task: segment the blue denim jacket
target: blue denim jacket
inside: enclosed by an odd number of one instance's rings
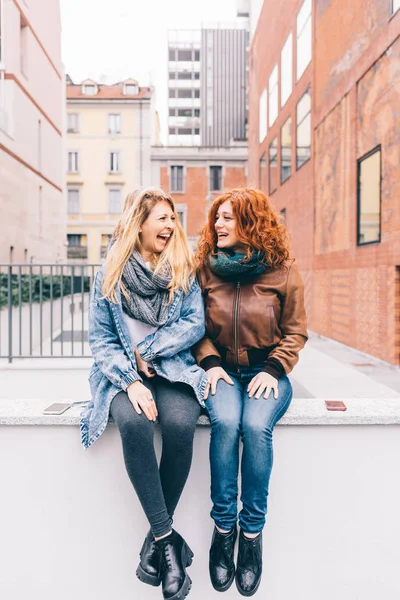
[[[110,302],[102,297],[103,267],[96,275],[91,296],[89,314],[89,343],[94,361],[89,377],[89,382],[92,399],[81,418],[81,436],[84,447],[88,448],[103,433],[108,421],[111,402],[117,393],[126,389],[133,381],[142,380],[136,369],[134,350],[123,315],[120,288],[116,289],[117,303]],[[157,374],[173,382],[182,382],[191,385],[200,404],[204,406],[203,396],[207,382],[205,372],[197,364],[191,353],[190,348],[205,335],[204,307],[200,287],[195,279],[186,295],[179,289],[170,305],[166,324],[145,338],[137,347],[144,360],[151,361]]]

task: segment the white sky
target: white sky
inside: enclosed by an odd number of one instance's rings
[[[236,0],[61,0],[61,7],[63,38],[63,59],[66,71],[76,84],[89,77],[103,83],[111,83],[131,77],[136,78],[141,86],[151,83],[156,87],[158,107],[163,129],[165,125],[167,98],[167,30],[199,28],[203,24],[220,22],[225,25],[236,20]]]

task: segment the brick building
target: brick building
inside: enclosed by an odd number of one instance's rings
[[[213,199],[226,189],[245,185],[247,176],[247,142],[237,142],[226,148],[190,147],[153,147],[151,159],[152,165],[152,183],[170,193],[175,203],[186,233],[190,240],[195,243],[201,228],[205,222],[207,211]]]
[[[279,3],[264,0],[250,47],[249,70],[249,183],[259,186],[269,193],[274,204],[285,215],[292,238],[292,250],[304,277],[310,329],[349,345],[396,365],[400,365],[400,123],[397,117],[400,107],[400,0],[355,0],[351,4],[344,0],[285,0]],[[254,0],[251,4],[258,15],[259,1]]]

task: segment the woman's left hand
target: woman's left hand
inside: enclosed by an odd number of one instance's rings
[[[136,347],[135,349],[135,355],[137,366],[138,371],[145,375],[147,378],[151,378],[155,376],[155,372],[153,368],[145,361],[143,359],[137,349]]]
[[[267,373],[262,371],[255,376],[250,382],[247,389],[250,399],[255,393],[255,398],[259,399],[265,390],[264,396],[265,400],[269,395],[272,389],[274,392],[274,398],[277,399],[278,397],[278,380],[271,375]]]

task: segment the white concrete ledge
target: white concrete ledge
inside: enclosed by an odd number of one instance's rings
[[[295,398],[287,412],[278,425],[393,425],[400,424],[400,400],[396,398],[371,399],[365,398],[350,398],[344,400],[348,411],[340,412],[334,412],[326,410],[324,398],[309,399]],[[82,410],[82,405],[73,406],[61,415],[43,415],[43,410],[50,404],[49,400],[29,399],[0,399],[0,425],[39,425],[44,426],[53,425],[79,425],[79,417]],[[205,416],[201,416],[197,425],[208,425],[210,420]],[[70,402],[66,398],[63,402]]]

